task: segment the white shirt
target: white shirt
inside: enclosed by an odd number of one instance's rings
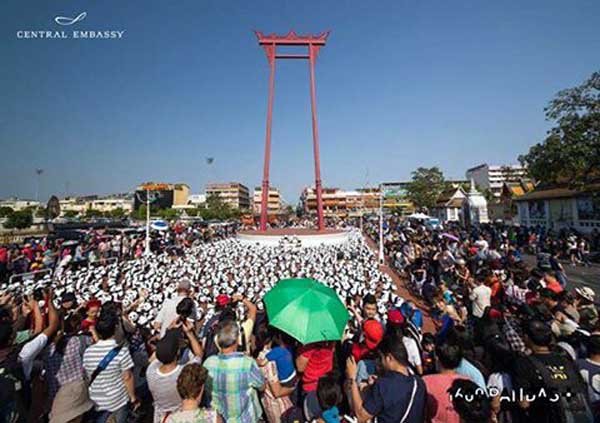
[[[19,354],[19,360],[22,366],[25,378],[29,380],[30,378],[34,360],[47,344],[48,338],[43,332],[31,340],[26,343],[21,350]]]
[[[482,284],[473,289],[473,290],[469,296],[472,302],[472,314],[476,317],[481,318],[483,315],[486,307],[490,306],[491,302],[491,289],[487,286]]]
[[[156,318],[154,322],[158,322],[161,324],[160,333],[160,339],[164,336],[168,328],[175,319],[177,319],[178,315],[176,311],[177,306],[181,300],[187,297],[183,295],[178,295],[165,301]],[[195,322],[198,318],[198,315],[195,303],[191,317]]]
[[[404,336],[402,340],[404,345],[407,352],[408,358],[409,363],[415,368],[422,365],[422,361],[421,357],[416,341],[412,338]]]

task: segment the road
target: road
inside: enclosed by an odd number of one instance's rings
[[[575,267],[571,266],[569,262],[565,261],[561,261],[568,278],[568,282],[567,289],[570,289],[583,286],[589,286],[596,294],[597,303],[600,300],[600,265],[594,264],[589,267],[584,267],[580,265]],[[529,255],[524,255],[524,261],[531,266],[536,266],[537,262],[535,256]]]

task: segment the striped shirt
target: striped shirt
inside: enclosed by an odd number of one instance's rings
[[[97,410],[114,412],[127,404],[129,399],[125,385],[122,378],[122,374],[133,367],[134,365],[128,349],[124,346],[115,358],[110,362],[106,369],[99,373],[95,380],[89,388],[90,399],[95,403]],[[113,339],[99,341],[87,349],[84,354],[83,363],[86,373],[89,379],[94,371],[102,360],[118,343]]]
[[[264,378],[255,361],[251,358],[239,353],[213,355],[205,361],[204,366],[208,371],[209,375],[207,389],[212,396],[211,407],[217,411],[228,423],[250,423],[257,422],[261,416],[262,412],[256,389],[264,386]]]

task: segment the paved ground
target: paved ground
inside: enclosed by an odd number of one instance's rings
[[[428,332],[435,332],[435,326],[429,314],[428,307],[424,304],[420,298],[414,296],[405,286],[405,281],[391,268],[387,264],[380,267],[380,270],[384,272],[390,276],[394,282],[397,288],[397,294],[406,300],[410,300],[422,310],[424,319],[423,328],[423,333]],[[378,254],[378,248],[375,242],[367,236],[364,235],[366,242],[376,255]]]
[[[596,292],[597,301],[600,301],[600,265],[596,264],[592,264],[590,267],[586,267],[579,265],[574,267],[567,261],[561,261],[567,275],[569,282],[567,286],[568,289],[584,286],[588,286]],[[536,266],[537,262],[535,256],[529,255],[524,255],[524,261],[531,266]]]

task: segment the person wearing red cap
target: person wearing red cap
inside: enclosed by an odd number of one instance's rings
[[[219,309],[223,309],[224,308],[231,303],[231,299],[228,295],[224,294],[219,294],[216,298],[216,304]]]
[[[99,313],[101,306],[101,301],[96,299],[92,299],[88,301],[85,307],[86,311],[86,317],[81,323],[81,332],[90,332],[95,343],[98,339],[94,329]]]
[[[407,336],[406,327],[406,321],[401,311],[394,308],[388,311],[385,337],[390,337],[399,341],[401,340],[407,352],[408,361],[409,363],[417,374],[422,374],[423,370],[421,353],[416,340],[412,336]]]
[[[403,325],[405,321],[404,317],[401,311],[397,309],[394,308],[389,310],[387,315],[388,319],[387,318],[388,323],[390,323],[396,325]]]
[[[351,353],[357,363],[370,353],[374,351],[383,338],[384,332],[382,324],[376,320],[373,319],[365,320],[362,326],[364,340],[359,343],[353,343],[351,350]]]

